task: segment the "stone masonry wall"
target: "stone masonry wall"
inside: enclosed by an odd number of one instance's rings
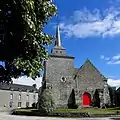
[[[73,76],[74,65],[74,61],[73,57],[57,57],[51,56],[53,57],[50,57],[46,63],[46,68],[45,66],[46,72],[46,77],[45,75],[46,81],[46,85],[50,85],[52,88],[56,104],[59,106],[65,106],[67,105],[69,96],[72,90],[72,88],[74,88],[75,83],[74,83],[72,74]]]
[[[79,70],[78,68],[78,72],[75,79],[76,83],[75,82],[76,88],[76,102],[78,105],[79,103],[81,107],[82,105],[82,97],[85,92],[88,92],[91,96],[91,100],[96,89],[104,89],[104,79],[105,79],[103,75],[101,74],[100,73],[91,63],[88,59]]]
[[[83,66],[80,70],[77,75],[76,80],[77,89],[82,90],[86,90],[84,89],[88,90],[103,89],[104,87],[104,79],[106,79],[102,76],[103,75],[99,73],[97,69],[92,66],[91,63],[87,62],[86,62],[84,66],[83,64]]]

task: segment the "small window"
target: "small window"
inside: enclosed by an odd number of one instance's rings
[[[58,53],[58,51],[55,52]]]
[[[18,107],[21,107],[21,104],[23,103],[19,102],[18,103]]]
[[[27,102],[29,99],[29,95],[27,95]]]
[[[10,100],[13,100],[13,93],[11,93],[10,96]]]
[[[26,102],[26,107],[29,107],[29,102]]]
[[[62,53],[62,51],[59,52]]]
[[[18,99],[21,100],[21,95],[20,93]]]

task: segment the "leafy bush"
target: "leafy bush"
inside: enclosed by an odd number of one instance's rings
[[[33,103],[32,106],[32,108],[36,109],[37,107],[36,103]]]
[[[52,95],[52,91],[49,89],[45,89],[39,96],[38,104],[38,108],[41,114],[45,114],[52,113],[56,108],[56,106]]]
[[[90,117],[88,113],[86,112],[55,112],[51,113],[48,113],[47,116],[51,116],[54,117],[52,116],[57,117]],[[46,114],[42,114],[42,115],[37,111],[21,111],[15,110],[11,113],[14,115],[21,115],[34,116],[46,116]]]

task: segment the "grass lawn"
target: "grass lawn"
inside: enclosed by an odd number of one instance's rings
[[[86,112],[90,114],[116,114],[117,110],[118,111],[120,115],[120,107],[115,107],[113,108],[108,108],[104,109],[96,108],[89,108],[75,109],[67,109],[63,108],[59,109],[61,108],[57,109],[56,108],[56,112],[60,113],[61,111],[62,113],[69,112],[73,112],[71,113],[76,112],[78,112],[83,113],[81,112]],[[27,112],[31,112],[31,113],[36,111],[37,113],[37,109],[16,109],[15,111]]]

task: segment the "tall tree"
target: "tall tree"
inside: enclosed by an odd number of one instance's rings
[[[34,80],[38,75],[39,77],[40,72],[43,68],[43,61],[47,59],[48,55],[48,53],[46,49],[45,50],[45,46],[51,44],[52,42],[53,36],[51,36],[43,32],[44,25],[51,19],[53,15],[56,15],[56,6],[49,0],[2,0],[4,1],[0,1],[0,60],[5,61],[7,64],[8,73],[10,73],[10,70],[20,70],[17,73],[23,72],[24,74],[33,78]],[[16,74],[11,74],[8,75],[11,75],[12,77],[16,77]]]

